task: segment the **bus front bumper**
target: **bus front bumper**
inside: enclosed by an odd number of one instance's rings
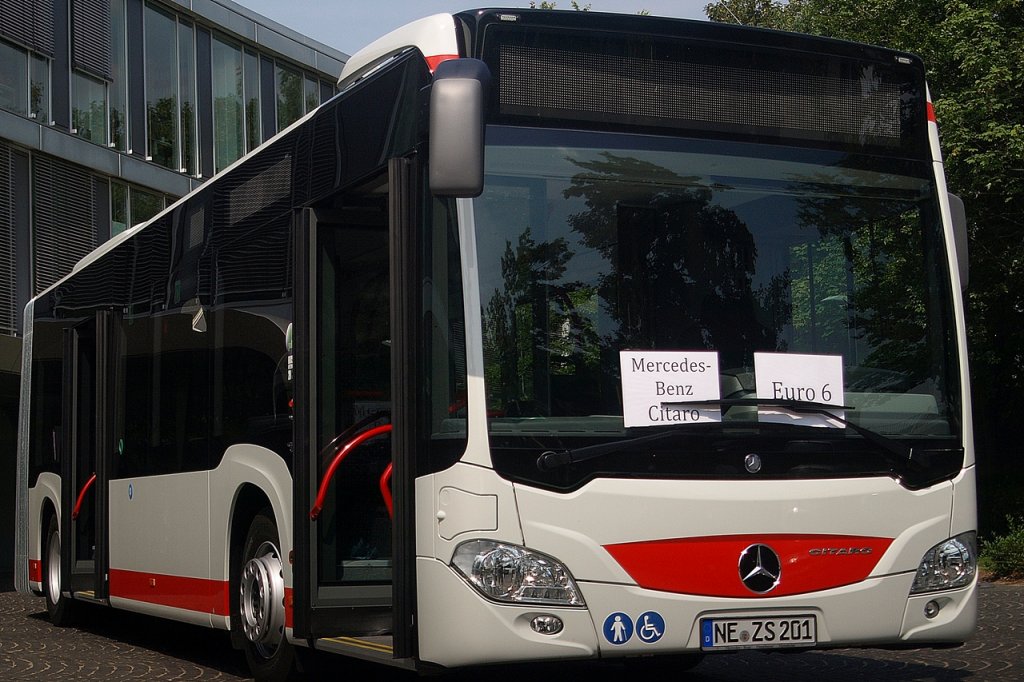
[[[485,599],[450,567],[432,558],[417,558],[419,659],[447,667],[514,662],[676,654],[702,651],[702,621],[743,623],[745,619],[814,618],[814,644],[788,645],[816,648],[863,646],[921,646],[959,644],[974,634],[977,617],[977,581],[961,589],[908,597],[914,574],[908,573],[867,579],[859,583],[820,592],[776,598],[726,599],[674,594],[618,584],[579,582],[587,608],[560,608],[501,604]],[[562,622],[562,630],[553,634],[538,633],[530,624],[539,616],[554,616]],[[748,648],[768,649],[780,644],[738,642],[721,650]]]

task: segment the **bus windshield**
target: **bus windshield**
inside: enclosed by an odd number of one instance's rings
[[[948,268],[930,162],[774,145],[492,126],[488,131],[485,192],[474,202],[488,416],[492,448],[535,451],[630,436],[623,426],[621,350],[715,351],[719,358],[721,399],[755,396],[754,353],[793,353],[841,357],[847,420],[894,438],[933,439],[957,436],[957,371]],[[756,408],[726,410],[718,431],[739,420],[756,421]],[[707,429],[678,427],[694,435]]]

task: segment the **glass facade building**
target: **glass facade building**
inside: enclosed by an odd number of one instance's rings
[[[149,218],[332,96],[347,55],[301,35],[228,0],[4,0],[0,5],[0,446],[12,456],[1,458],[13,473],[24,306],[31,297],[67,275],[75,264],[100,243]],[[10,548],[5,541],[0,552],[0,576],[12,565],[3,555]]]

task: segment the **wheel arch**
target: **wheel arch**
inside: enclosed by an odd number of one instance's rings
[[[37,561],[41,564],[45,550],[46,534],[48,530],[48,521],[51,515],[56,517],[59,530],[61,526],[60,477],[52,473],[44,473],[39,476],[35,487],[29,491],[28,500],[29,504],[26,564],[24,570],[28,571],[30,562]],[[29,593],[41,595],[42,586],[40,582],[39,589],[29,588]],[[26,586],[30,587],[30,581],[26,581]]]
[[[234,445],[227,450],[219,466],[210,473],[212,529],[216,529],[211,537],[211,573],[227,584],[229,609],[226,620],[217,627],[227,627],[231,631],[232,641],[237,646],[242,644],[235,638],[241,634],[230,615],[237,612],[241,554],[251,522],[260,511],[267,510],[277,529],[281,553],[286,558],[292,549],[291,528],[292,478],[286,463],[277,453],[256,445]],[[291,587],[291,565],[285,560],[284,571],[286,586]]]

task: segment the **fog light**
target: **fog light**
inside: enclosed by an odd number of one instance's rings
[[[929,600],[926,604],[924,608],[924,614],[927,619],[932,619],[937,616],[941,608],[939,604],[933,600]]]
[[[563,627],[563,622],[559,617],[552,615],[540,615],[533,618],[530,623],[531,628],[539,634],[549,635],[553,635],[562,631]]]

